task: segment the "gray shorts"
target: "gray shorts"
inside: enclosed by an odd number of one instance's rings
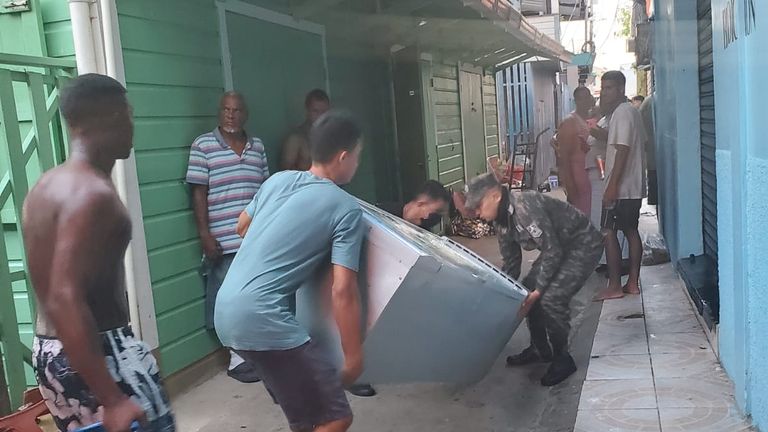
[[[339,420],[351,418],[352,414],[341,380],[340,374],[326,352],[312,340],[296,348],[282,351],[235,351],[241,356],[255,366],[265,385],[281,407],[293,431],[312,431],[318,426]]]

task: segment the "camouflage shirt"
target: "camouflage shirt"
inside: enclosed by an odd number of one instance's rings
[[[541,252],[530,272],[522,282],[529,290],[538,290],[543,293],[558,270],[567,253],[580,252],[587,254],[602,247],[602,237],[597,229],[591,224],[590,219],[574,207],[565,202],[537,192],[526,192],[505,193],[500,206],[499,215],[495,223],[503,263],[502,270],[517,280],[520,276],[522,259],[522,250],[537,250]]]

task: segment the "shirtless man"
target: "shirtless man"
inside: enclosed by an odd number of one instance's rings
[[[169,402],[161,386],[158,367],[147,345],[134,338],[130,327],[123,258],[132,233],[129,215],[118,197],[110,175],[116,160],[129,158],[132,147],[133,125],[125,88],[113,79],[102,75],[88,74],[75,78],[62,93],[60,108],[68,126],[71,154],[66,162],[44,174],[26,198],[23,213],[24,237],[31,281],[40,305],[34,342],[34,367],[39,386],[59,430],[69,431],[101,421],[108,432],[128,432],[134,420],[143,423],[142,431],[161,432],[176,431]]]

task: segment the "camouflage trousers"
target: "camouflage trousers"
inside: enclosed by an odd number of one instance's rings
[[[590,238],[589,241],[582,242],[577,249],[566,251],[560,268],[541,298],[538,303],[533,306],[528,316],[528,325],[531,337],[531,344],[541,353],[547,353],[551,352],[556,356],[566,353],[568,349],[568,341],[571,325],[570,301],[580,290],[596,267],[603,251],[602,243]]]

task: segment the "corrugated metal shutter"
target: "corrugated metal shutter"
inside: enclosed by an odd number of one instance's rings
[[[716,137],[715,132],[715,102],[714,87],[711,0],[698,0],[699,75],[700,91],[701,156],[702,178],[703,228],[704,251],[706,255],[716,260],[718,251],[717,222],[717,185],[715,163]]]

